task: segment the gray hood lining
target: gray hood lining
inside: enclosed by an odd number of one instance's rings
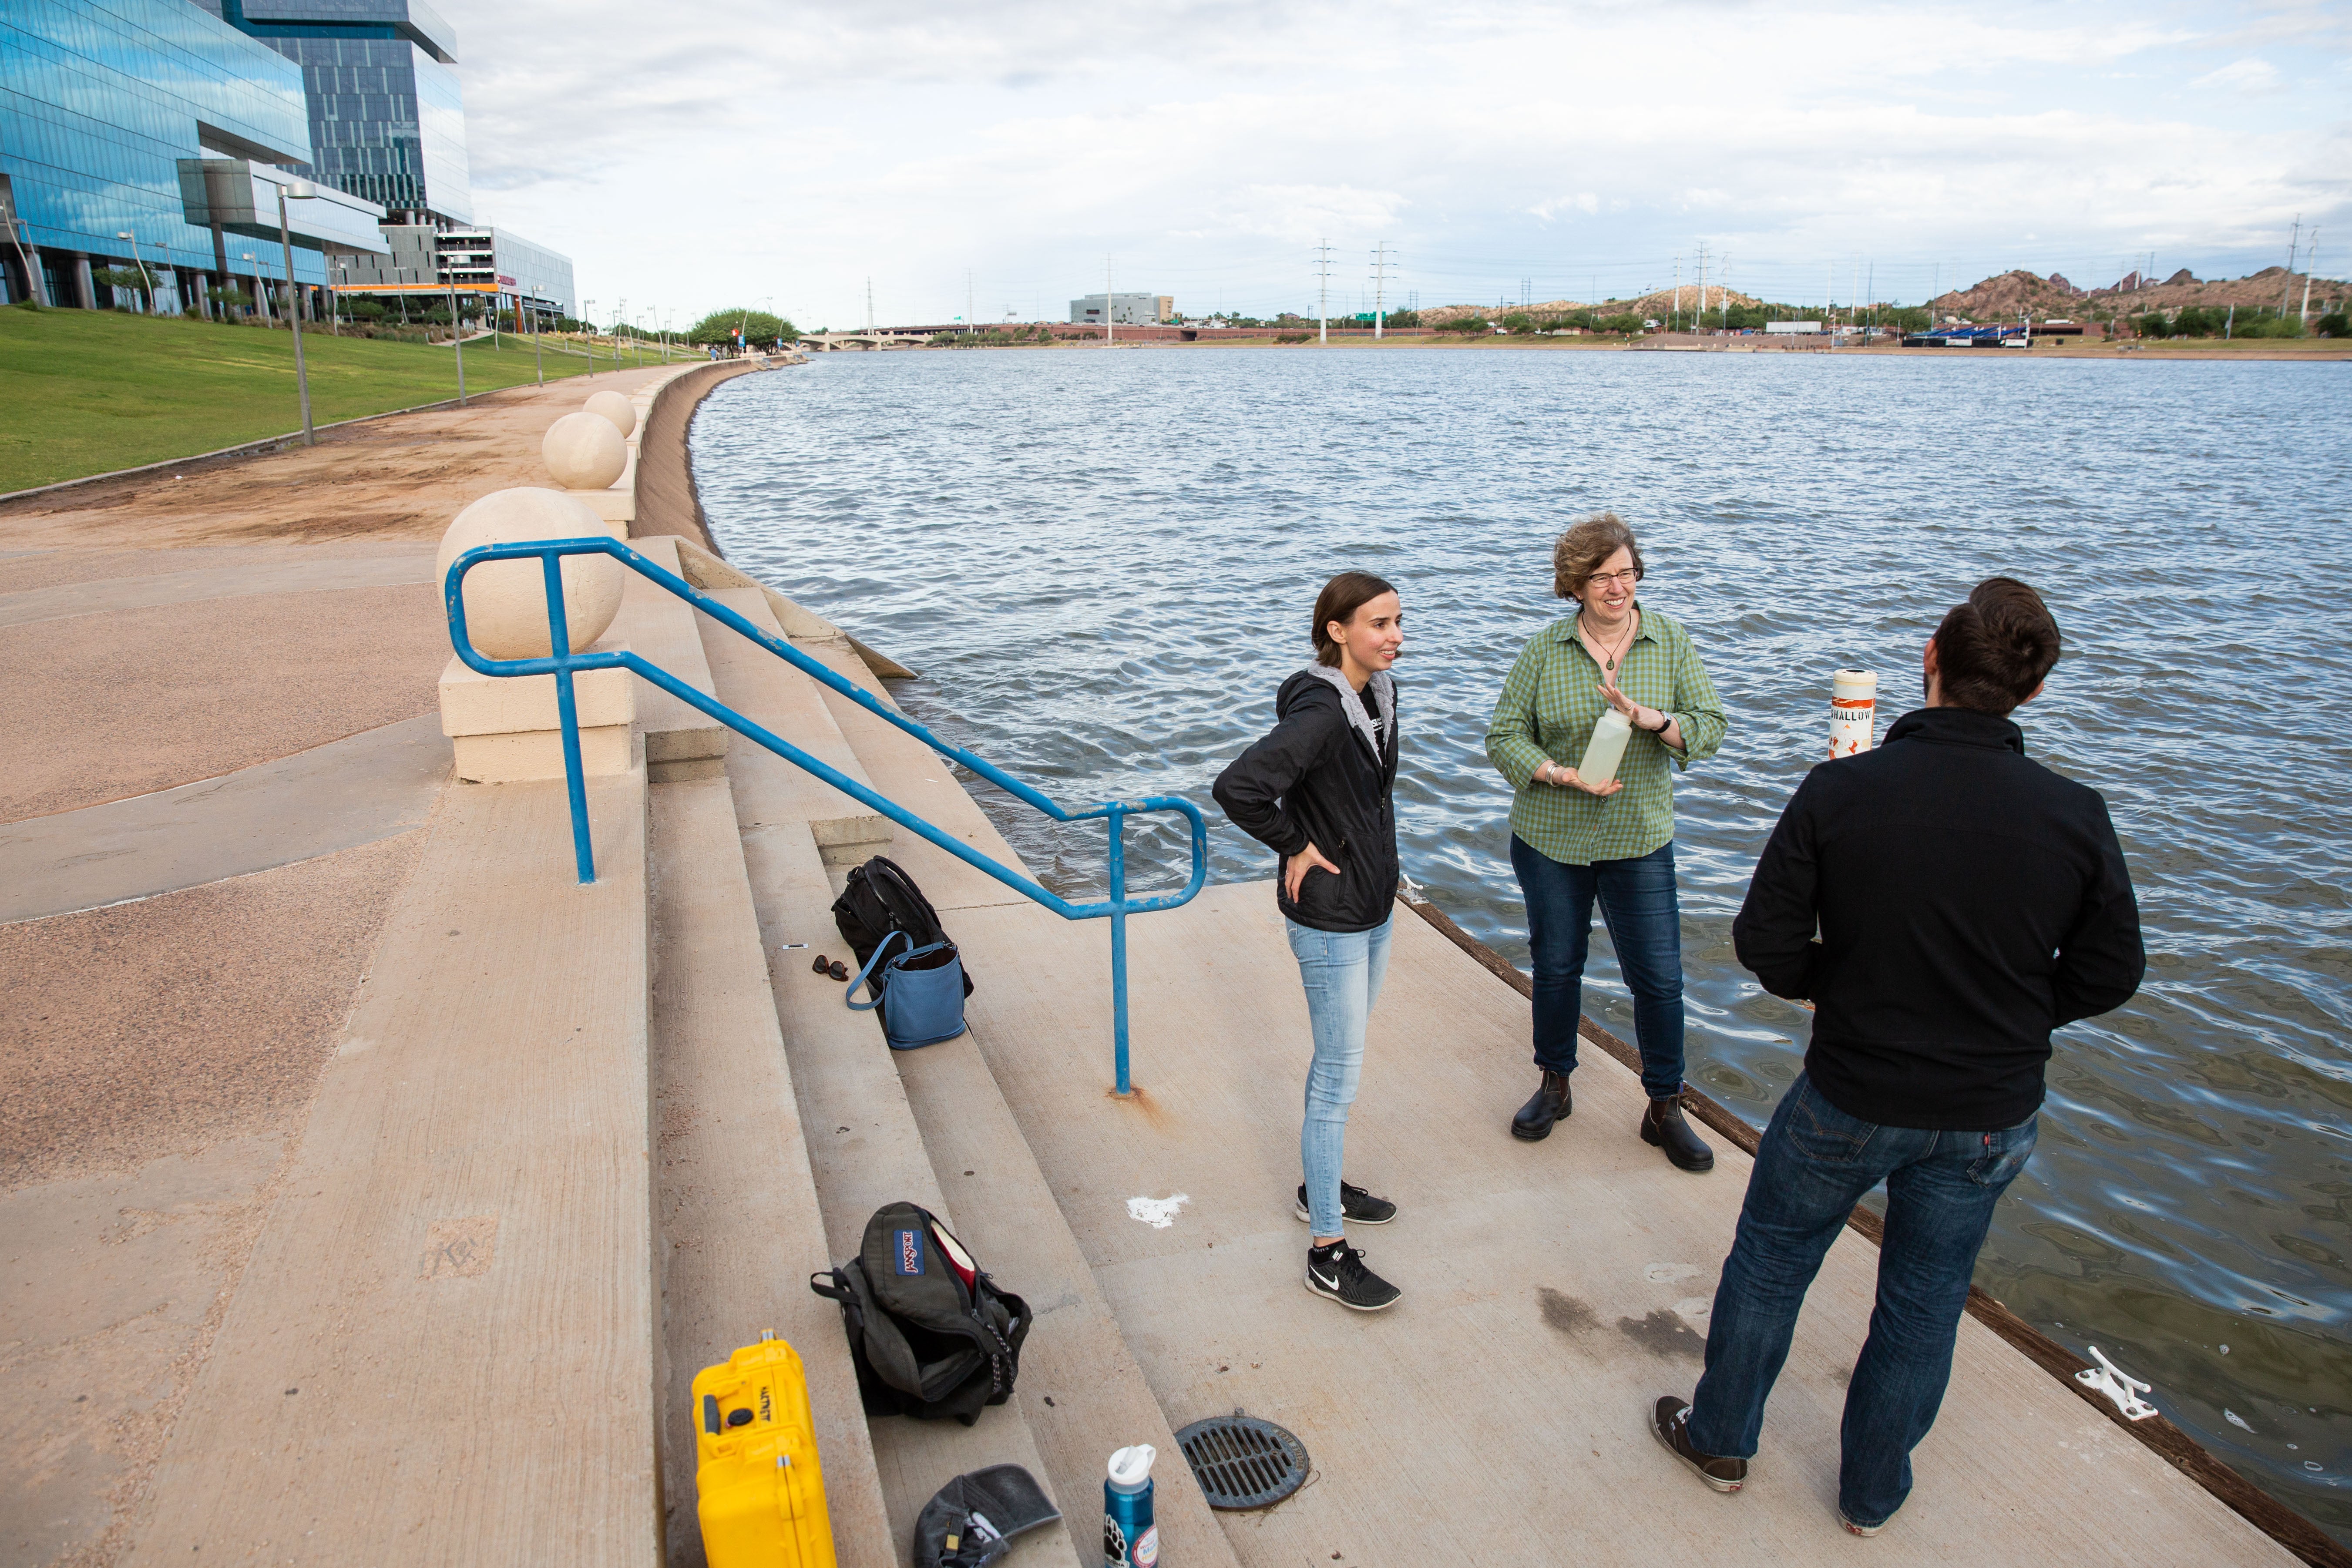
[[[1371,750],[1376,764],[1384,763],[1385,758],[1381,738],[1359,694],[1339,668],[1318,663],[1307,667],[1303,672],[1330,684],[1339,695],[1345,715],[1351,727],[1361,736]],[[1372,673],[1369,680],[1381,711],[1386,715],[1391,735],[1400,738],[1393,678],[1385,670]]]

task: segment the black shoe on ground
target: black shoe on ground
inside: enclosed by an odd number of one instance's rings
[[[1402,1294],[1397,1288],[1370,1271],[1362,1261],[1363,1254],[1341,1240],[1324,1247],[1309,1248],[1305,1280],[1307,1290],[1358,1311],[1377,1311],[1391,1306]]]
[[[1572,1101],[1568,1075],[1546,1069],[1542,1071],[1538,1089],[1515,1115],[1511,1124],[1512,1135],[1523,1141],[1540,1141],[1548,1136],[1556,1121],[1571,1114]]]
[[[1710,1147],[1699,1139],[1686,1121],[1678,1098],[1650,1100],[1640,1129],[1643,1142],[1662,1149],[1670,1162],[1677,1167],[1687,1172],[1705,1172],[1712,1169],[1715,1160]]]
[[[1343,1181],[1340,1187],[1342,1218],[1348,1224],[1378,1225],[1388,1223],[1398,1214],[1395,1204]],[[1302,1183],[1297,1190],[1295,1215],[1300,1222],[1312,1223],[1306,1188]]]
[[[1652,1428],[1661,1445],[1692,1468],[1706,1484],[1719,1492],[1733,1493],[1742,1489],[1748,1468],[1745,1458],[1712,1456],[1702,1453],[1691,1445],[1686,1429],[1689,1403],[1674,1395],[1658,1399],[1653,1413]]]

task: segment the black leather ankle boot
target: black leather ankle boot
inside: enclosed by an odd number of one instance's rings
[[[1538,1089],[1515,1115],[1511,1126],[1512,1135],[1523,1141],[1540,1141],[1549,1135],[1555,1122],[1571,1114],[1572,1105],[1568,1075],[1546,1069],[1542,1071]]]
[[[1711,1170],[1715,1160],[1711,1150],[1693,1131],[1685,1117],[1678,1097],[1651,1100],[1640,1128],[1643,1142],[1661,1148],[1673,1164],[1685,1171],[1702,1172]]]

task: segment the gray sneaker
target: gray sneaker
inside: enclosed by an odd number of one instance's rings
[[[1658,1399],[1653,1414],[1652,1430],[1664,1447],[1694,1470],[1706,1484],[1719,1492],[1733,1493],[1742,1489],[1748,1463],[1745,1458],[1706,1455],[1692,1446],[1686,1430],[1690,1406],[1687,1402],[1673,1395]]]

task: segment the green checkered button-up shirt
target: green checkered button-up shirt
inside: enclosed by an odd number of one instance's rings
[[[1668,759],[1678,768],[1717,752],[1728,722],[1699,655],[1683,625],[1662,613],[1643,610],[1639,633],[1620,660],[1617,685],[1636,704],[1675,716],[1685,747],[1673,752],[1654,734],[1635,731],[1617,772],[1623,789],[1605,798],[1574,788],[1531,783],[1533,774],[1547,760],[1577,768],[1607,702],[1600,690],[1601,668],[1579,639],[1574,615],[1559,620],[1530,638],[1509,673],[1486,737],[1487,756],[1517,792],[1510,816],[1511,830],[1529,846],[1558,862],[1578,865],[1647,855],[1673,837],[1673,789]]]

